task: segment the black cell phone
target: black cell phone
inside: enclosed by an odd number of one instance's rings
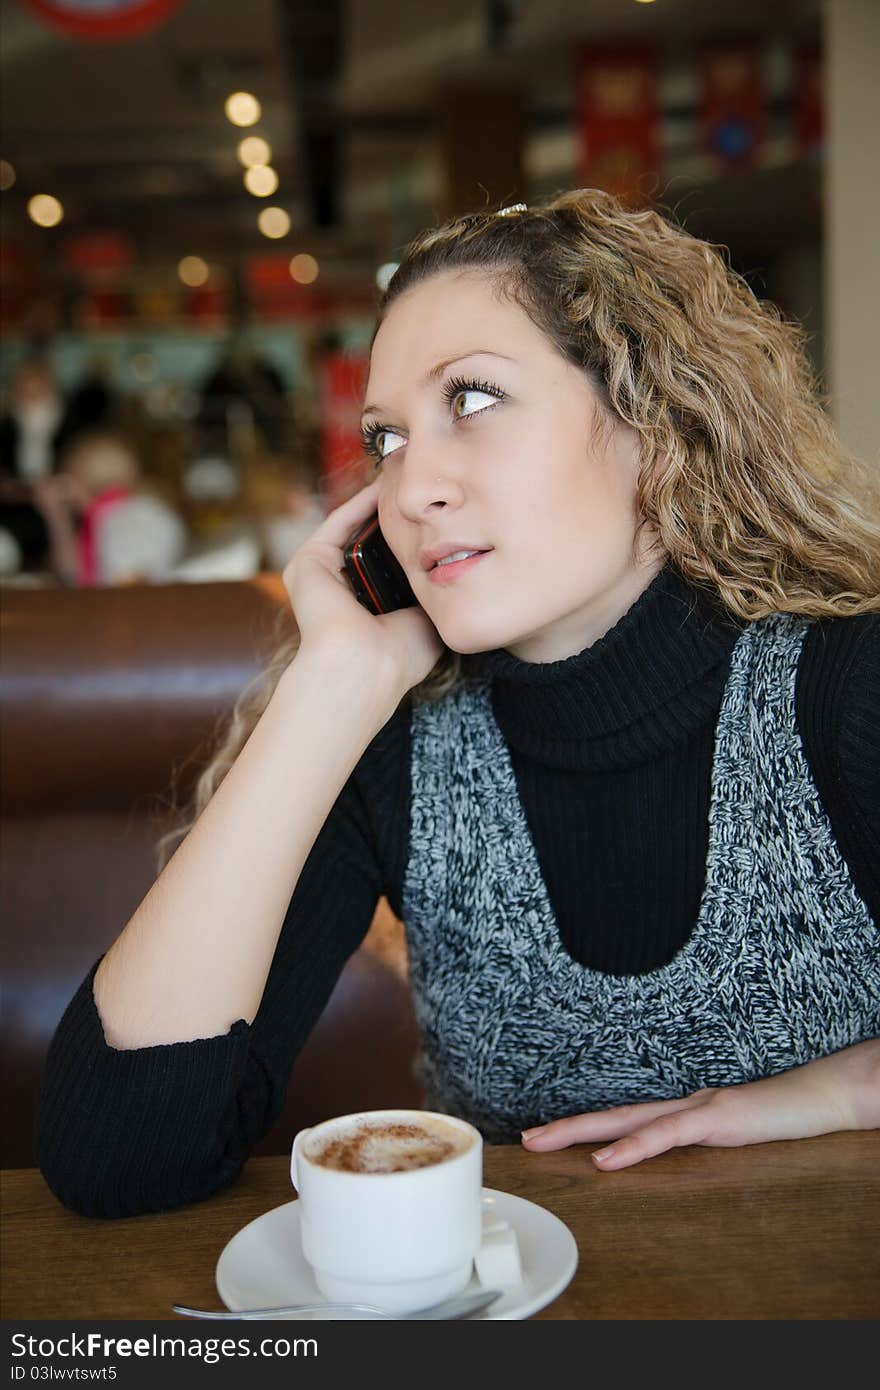
[[[344,548],[343,555],[345,572],[357,598],[371,613],[380,614],[415,605],[417,601],[402,568],[388,546],[381,531],[377,512],[351,534]]]

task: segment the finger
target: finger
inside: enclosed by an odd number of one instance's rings
[[[596,1167],[603,1171],[612,1171],[629,1166],[674,1148],[702,1142],[705,1132],[705,1120],[702,1107],[665,1115],[625,1137],[614,1144],[593,1153],[591,1157]]]
[[[568,1117],[523,1132],[522,1141],[528,1148],[538,1151],[550,1151],[574,1144],[620,1138],[659,1117],[689,1108],[697,1102],[694,1095],[657,1102],[646,1102]]]
[[[316,561],[341,584],[350,589],[341,562],[347,541],[355,529],[377,511],[379,484],[378,478],[329,513],[306,540],[297,548],[284,569],[282,577],[290,593],[290,581],[294,568]]]

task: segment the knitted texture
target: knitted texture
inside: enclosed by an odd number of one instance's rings
[[[638,975],[609,975],[581,965],[564,950],[519,796],[508,750],[494,718],[488,681],[472,680],[438,702],[415,707],[412,728],[410,857],[403,891],[411,986],[421,1037],[420,1071],[429,1108],[468,1117],[492,1143],[518,1138],[521,1129],[560,1117],[630,1102],[678,1097],[707,1086],[726,1086],[777,1073],[880,1033],[880,933],[854,887],[818,794],[797,730],[794,698],[799,656],[809,623],[789,615],[777,615],[748,624],[736,642],[716,728],[704,893],[694,930],[672,962]]]

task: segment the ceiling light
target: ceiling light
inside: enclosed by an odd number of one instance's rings
[[[194,288],[203,285],[207,282],[210,273],[208,265],[201,257],[190,255],[181,259],[177,267],[178,276],[183,284]]]
[[[301,253],[294,256],[290,261],[289,272],[293,280],[304,285],[313,283],[318,277],[319,269],[316,259],[308,253]]]
[[[0,191],[6,191],[13,186],[16,180],[16,175],[15,170],[11,163],[4,159],[0,159]]]
[[[256,165],[247,169],[243,179],[247,189],[253,196],[264,197],[277,191],[279,181],[277,174],[274,169],[267,165]]]
[[[243,92],[234,92],[226,100],[224,109],[228,120],[235,125],[242,127],[252,126],[260,119],[261,111],[260,103],[251,93]]]
[[[289,232],[291,223],[290,218],[286,211],[278,206],[264,208],[260,213],[258,219],[258,226],[263,235],[273,239],[278,239],[283,237]]]
[[[272,151],[268,142],[260,136],[248,136],[240,141],[237,152],[240,162],[246,167],[271,164]]]
[[[51,195],[45,194],[37,194],[30,199],[27,205],[28,214],[37,225],[44,227],[53,227],[60,223],[64,215],[64,208],[58,199]]]

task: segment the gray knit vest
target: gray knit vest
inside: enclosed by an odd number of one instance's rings
[[[784,614],[747,624],[734,649],[716,728],[704,893],[694,931],[670,963],[641,975],[615,976],[576,963],[562,944],[519,795],[507,746],[494,719],[488,681],[471,680],[440,701],[416,706],[412,714],[411,845],[403,897],[413,998],[421,1035],[420,1073],[429,1108],[469,1118],[492,1143],[518,1138],[521,1129],[559,1117],[636,1101],[679,1097],[702,1087],[732,1085],[785,1070],[880,1033],[880,934],[850,878],[810,772],[796,724],[794,698],[797,664],[809,623]]]

